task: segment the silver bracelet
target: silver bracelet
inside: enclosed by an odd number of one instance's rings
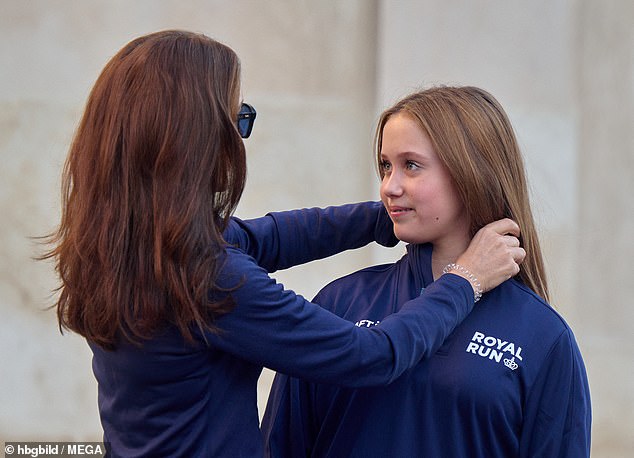
[[[444,268],[442,272],[443,274],[448,273],[453,270],[455,270],[465,275],[468,280],[472,285],[474,290],[474,303],[478,302],[481,298],[483,293],[481,285],[477,278],[467,269],[461,265],[454,263],[450,263]]]

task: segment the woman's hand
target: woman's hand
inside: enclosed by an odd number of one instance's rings
[[[513,220],[506,218],[486,225],[476,233],[465,252],[457,259],[456,263],[462,266],[474,275],[479,282],[483,292],[491,290],[504,281],[518,274],[520,270],[520,266],[526,255],[525,250],[521,247],[519,242],[520,228]],[[450,272],[462,276],[469,280],[468,276],[456,269]]]

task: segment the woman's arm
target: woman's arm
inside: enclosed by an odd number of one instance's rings
[[[359,248],[375,241],[385,246],[394,246],[398,242],[393,233],[392,224],[381,202],[366,202],[326,208],[316,208],[270,213],[263,217],[249,220],[243,220],[233,217],[223,235],[229,244],[237,247],[255,259],[258,264],[270,272],[290,267],[330,256],[349,249]]]
[[[423,295],[405,304],[398,313],[387,317],[377,327],[361,328],[327,311],[284,288],[273,279],[247,255],[230,247],[223,270],[217,279],[220,289],[232,290],[230,294],[236,305],[232,311],[215,320],[220,332],[207,334],[207,341],[213,346],[250,362],[311,381],[333,383],[344,386],[369,386],[389,383],[420,360],[433,354],[455,327],[467,315],[474,305],[473,289],[467,280],[451,274],[444,275],[426,289]]]
[[[211,343],[231,354],[278,371],[317,382],[328,382],[348,386],[365,386],[389,383],[423,358],[433,354],[459,322],[460,323],[474,306],[474,286],[466,278],[451,273],[443,275],[426,289],[420,297],[406,303],[399,312],[384,319],[378,327],[360,328],[285,289],[269,276],[253,257],[234,247],[227,247],[222,269],[217,278],[215,294],[230,294],[236,305],[232,311],[217,319],[215,323],[222,332],[206,336]],[[480,230],[462,257],[470,260],[469,269],[473,272],[482,272],[488,274],[480,280],[489,287],[493,287],[510,277],[517,269],[518,256],[522,260],[524,251],[518,252],[516,240],[509,251],[508,238],[509,225],[516,226],[510,219],[488,225]],[[222,300],[212,292],[211,300]],[[278,260],[279,254],[273,257],[278,259],[277,266],[287,264]],[[265,250],[255,250],[266,258]]]

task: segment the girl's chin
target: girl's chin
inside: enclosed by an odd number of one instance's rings
[[[395,236],[401,241],[405,243],[412,244],[420,244],[428,242],[424,237],[419,236],[403,231],[399,231],[395,228]]]

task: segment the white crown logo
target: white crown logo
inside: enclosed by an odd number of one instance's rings
[[[506,366],[512,370],[514,370],[518,368],[518,364],[515,361],[515,357],[510,358],[512,359],[504,359],[504,362],[505,366]]]

